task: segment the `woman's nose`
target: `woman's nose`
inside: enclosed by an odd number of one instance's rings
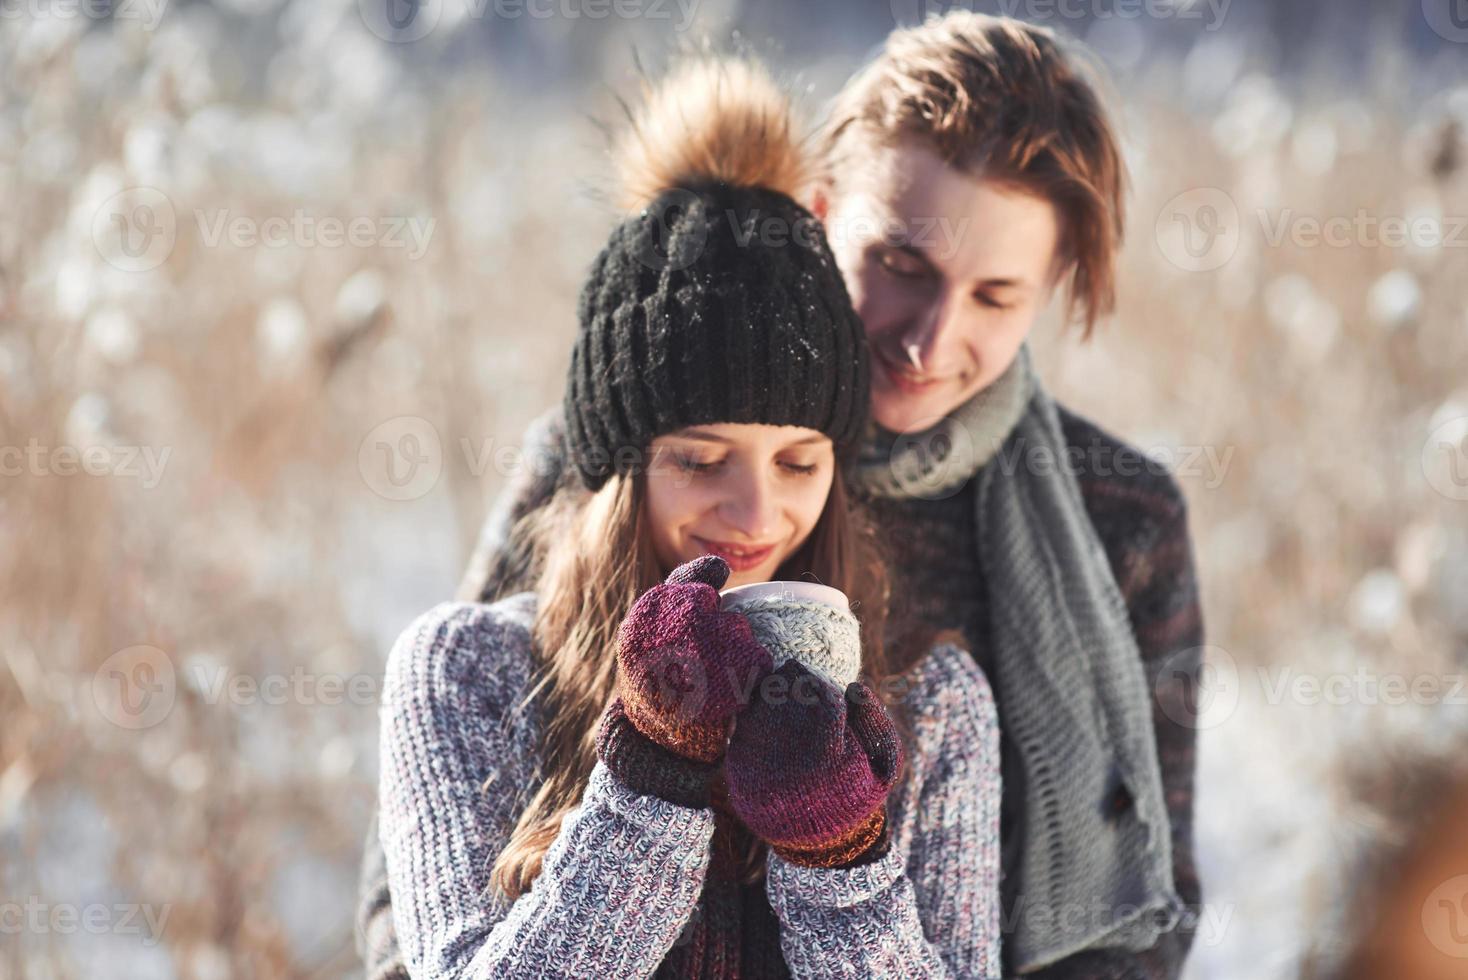
[[[721,505],[720,514],[726,524],[750,541],[764,543],[769,541],[778,523],[778,499],[773,489],[762,475],[750,474],[741,479],[731,482],[730,492]]]

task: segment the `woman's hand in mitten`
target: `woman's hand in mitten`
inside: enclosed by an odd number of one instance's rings
[[[864,682],[852,682],[843,692],[796,661],[790,659],[759,686],[748,709],[738,717],[724,765],[731,806],[749,830],[769,843],[774,851],[792,863],[818,867],[845,866],[880,850],[885,841],[885,800],[898,778],[903,759],[900,735],[874,692]]]
[[[702,763],[716,763],[725,752],[732,720],[755,685],[774,668],[771,654],[756,640],[744,615],[720,610],[719,590],[731,574],[727,562],[716,556],[704,556],[676,568],[661,585],[655,586],[639,598],[620,627],[617,644],[619,697],[627,719],[642,734],[675,754]]]

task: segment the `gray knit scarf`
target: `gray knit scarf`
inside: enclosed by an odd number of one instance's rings
[[[978,551],[988,588],[994,677],[1004,733],[1022,766],[1023,821],[1013,873],[1018,875],[1009,954],[1016,970],[1026,972],[1092,948],[1147,949],[1176,924],[1183,907],[1174,886],[1168,815],[1164,805],[1147,680],[1122,596],[1084,504],[1063,436],[1055,404],[1035,374],[1027,343],[1003,375],[960,408],[925,431],[867,443],[852,474],[857,487],[871,496],[943,498],[976,479]],[[1117,814],[1111,803],[1123,788],[1134,804]]]

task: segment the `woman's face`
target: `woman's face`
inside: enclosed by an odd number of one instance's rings
[[[657,559],[665,575],[678,565],[706,554],[717,554],[731,565],[730,586],[769,581],[781,564],[806,541],[824,510],[836,467],[831,439],[815,430],[791,426],[728,423],[693,426],[657,438],[651,445],[651,464],[646,478],[646,514]]]

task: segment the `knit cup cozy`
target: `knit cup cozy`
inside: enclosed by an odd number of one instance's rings
[[[808,598],[809,584],[771,582],[769,588],[784,587],[770,594],[739,594],[745,589],[763,589],[758,585],[728,590],[722,594],[721,609],[738,611],[747,619],[756,639],[771,653],[776,669],[788,660],[795,660],[842,691],[859,677],[861,669],[860,625],[843,596],[838,590],[821,587],[828,597]]]

